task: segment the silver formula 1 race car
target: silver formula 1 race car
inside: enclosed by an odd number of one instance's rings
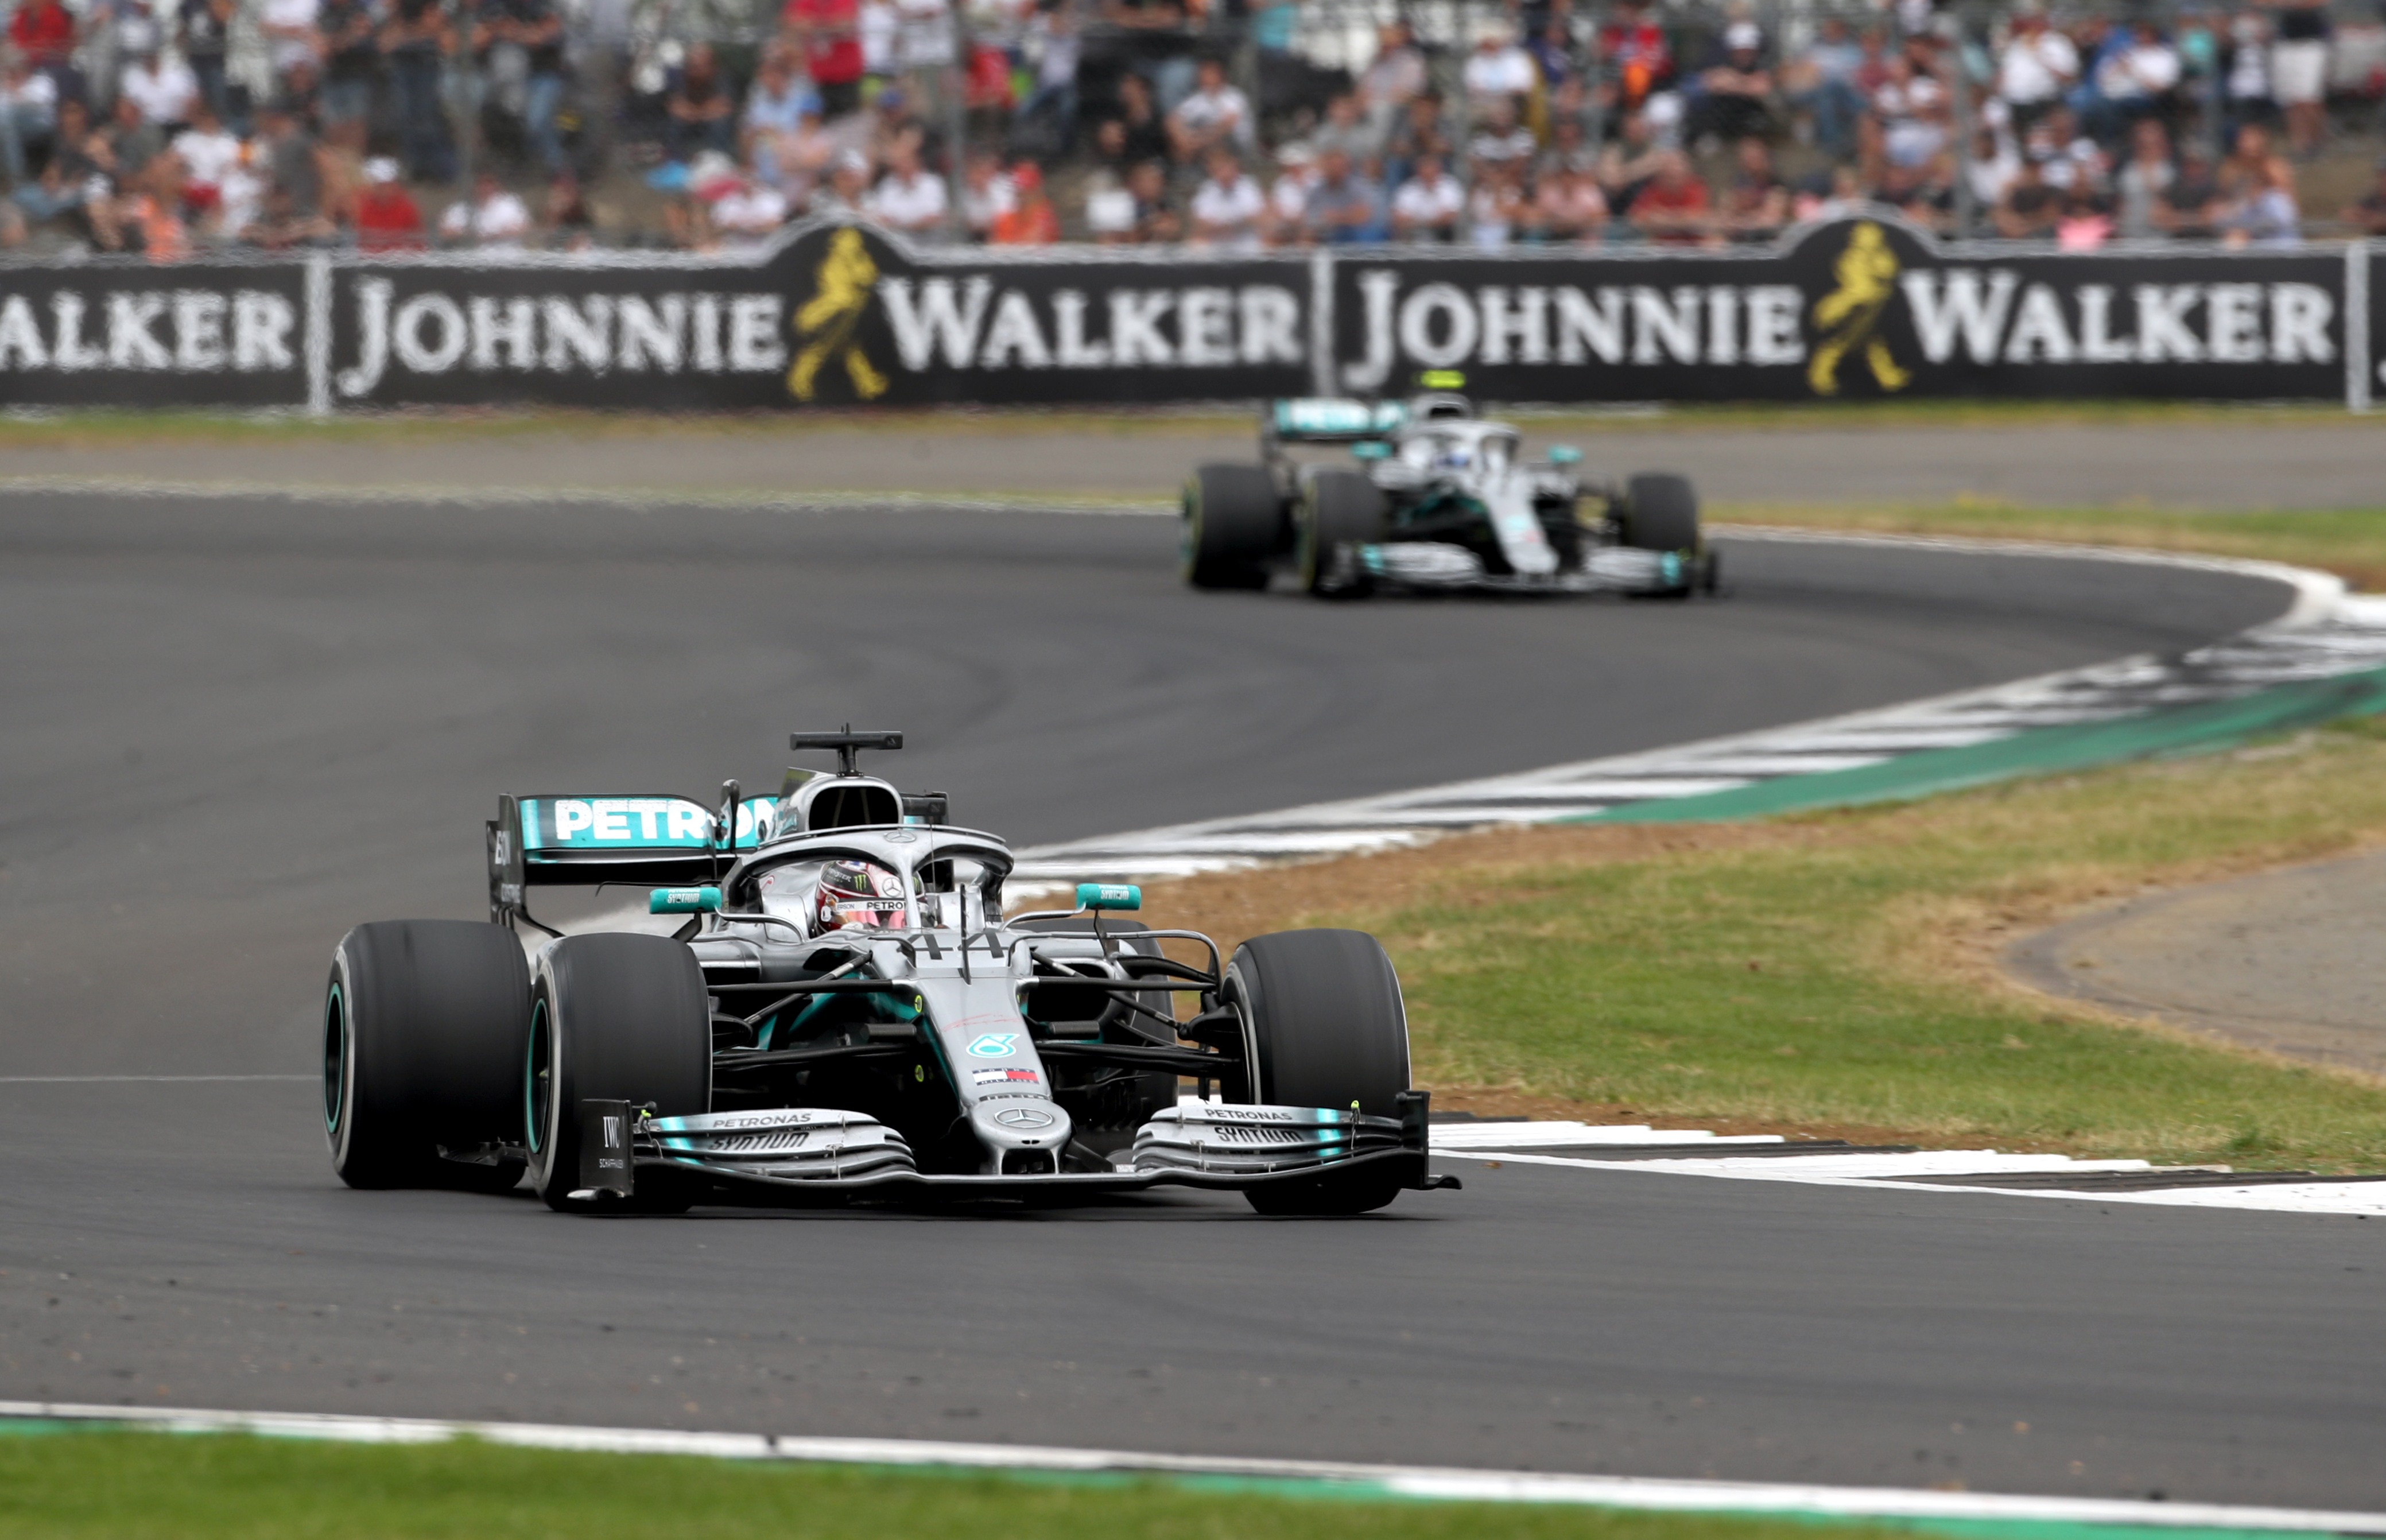
[[[1539,465],[1525,461],[1517,428],[1480,418],[1465,396],[1440,392],[1393,403],[1317,398],[1273,401],[1262,415],[1259,465],[1210,464],[1196,470],[1183,493],[1183,575],[1198,588],[1259,588],[1287,568],[1307,593],[1351,598],[1381,590],[1463,590],[1542,593],[1609,592],[1674,597],[1717,591],[1720,559],[1705,545],[1692,485],[1678,474],[1640,474],[1618,483],[1584,475],[1576,451],[1560,446]],[[1288,447],[1346,444],[1361,463],[1351,469],[1296,460]]]
[[[323,1021],[323,1108],[334,1169],[350,1185],[509,1189],[526,1174],[553,1209],[677,1213],[700,1201],[769,1202],[800,1193],[1020,1196],[1181,1186],[1241,1190],[1262,1214],[1351,1214],[1383,1207],[1403,1189],[1458,1185],[1426,1171],[1427,1094],[1410,1088],[1407,1027],[1397,977],[1379,944],[1356,931],[1312,930],[1254,937],[1224,961],[1209,938],[1112,918],[1141,901],[1133,886],[1081,883],[1074,910],[1009,914],[1002,891],[1012,858],[998,837],[948,824],[943,794],[907,795],[856,770],[857,752],[899,748],[898,732],[796,733],[793,747],[838,753],[836,773],[790,770],[779,796],[747,798],[730,782],[717,809],[677,795],[505,795],[488,830],[490,921],[408,920],[360,924],[336,946]],[[532,916],[528,896],[545,885],[639,889],[647,913],[687,917],[675,933],[560,932]]]

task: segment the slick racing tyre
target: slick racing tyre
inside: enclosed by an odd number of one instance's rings
[[[1357,1110],[1374,1116],[1399,1117],[1399,1095],[1409,1088],[1409,1049],[1404,1010],[1394,968],[1375,937],[1356,931],[1316,929],[1257,936],[1236,948],[1224,990],[1244,1019],[1252,1101],[1262,1104]],[[1367,1172],[1332,1173],[1272,1183],[1246,1191],[1251,1205],[1262,1213],[1324,1215],[1363,1213],[1389,1204],[1403,1185],[1397,1174]]]
[[[592,1098],[651,1105],[657,1117],[698,1115],[710,1110],[711,1039],[709,1005],[699,967],[686,945],[667,937],[627,933],[593,933],[561,938],[544,952],[534,983],[521,1084],[531,1180],[545,1203],[560,1211],[587,1211],[597,1203],[571,1197],[581,1185],[581,1102]],[[672,1173],[650,1171],[635,1176],[627,1210],[646,1212],[683,1212],[692,1202],[692,1190]]]
[[[348,932],[336,947],[326,995],[323,1041],[323,1109],[333,1170],[352,1188],[433,1186],[500,1191],[514,1187],[523,1172],[520,1161],[471,1162],[443,1158],[442,1149],[462,1155],[516,1140],[521,1130],[521,1074],[530,1014],[530,978],[520,943],[509,929],[479,921],[408,920],[367,923]]]
[[[1281,542],[1284,503],[1274,474],[1264,467],[1214,464],[1200,467],[1186,483],[1181,537],[1182,570],[1190,586],[1206,589],[1255,589],[1266,586],[1269,562]]]
[[[1309,481],[1297,516],[1296,545],[1299,575],[1304,591],[1322,596],[1361,596],[1373,586],[1350,547],[1375,543],[1381,540],[1388,511],[1384,494],[1363,474],[1343,470],[1318,470]]]
[[[1700,581],[1703,545],[1696,495],[1688,479],[1676,474],[1646,473],[1628,478],[1620,520],[1624,546],[1678,556],[1680,570],[1679,582],[1664,592],[1674,596],[1687,596]]]

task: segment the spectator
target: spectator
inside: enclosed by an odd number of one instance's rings
[[[473,198],[450,204],[441,221],[441,235],[452,242],[468,241],[483,248],[522,249],[533,225],[528,209],[518,195],[507,189],[493,172],[483,170],[476,176]]]
[[[1698,73],[1699,93],[1691,104],[1685,132],[1694,145],[1711,139],[1731,140],[1771,133],[1773,125],[1769,102],[1773,92],[1773,76],[1763,61],[1763,33],[1754,22],[1740,20],[1728,24],[1711,62]]]
[[[992,231],[1001,216],[1016,206],[1016,189],[994,150],[983,147],[973,150],[965,170],[962,198],[963,224],[971,240],[982,243],[990,240]]]
[[[1467,201],[1467,232],[1470,244],[1482,249],[1501,249],[1513,243],[1519,229],[1530,217],[1531,209],[1523,187],[1525,162],[1518,160],[1486,167],[1478,175]]]
[[[2275,38],[2268,54],[2271,88],[2284,114],[2291,148],[2298,157],[2308,158],[2317,154],[2324,138],[2329,30],[2326,0],[2264,0],[2277,9]],[[2278,189],[2292,206],[2292,187]]]
[[[320,62],[322,42],[319,29],[319,0],[258,0],[257,14],[260,31],[264,34],[273,69],[279,77],[300,66],[314,67]]]
[[[37,181],[18,183],[11,196],[27,219],[36,224],[77,215],[89,230],[88,205],[94,183],[100,183],[103,172],[88,150],[91,137],[87,108],[80,99],[68,97],[58,103],[56,132],[50,153]]]
[[[1639,193],[1654,177],[1662,162],[1664,148],[1653,142],[1644,112],[1632,112],[1624,119],[1619,134],[1601,148],[1599,164],[1599,180],[1611,209],[1628,211]]]
[[[1544,240],[1596,244],[1601,239],[1609,217],[1609,208],[1595,174],[1590,169],[1560,165],[1543,169],[1534,204],[1533,219],[1536,230]]]
[[[1771,151],[1761,138],[1741,139],[1735,151],[1736,165],[1733,180],[1726,193],[1717,219],[1717,228],[1733,241],[1751,242],[1770,239],[1789,225],[1789,193],[1776,173]]]
[[[1137,244],[1171,244],[1182,239],[1185,232],[1184,221],[1167,190],[1167,167],[1161,161],[1150,160],[1130,168],[1125,187],[1133,201],[1131,240]]]
[[[1180,101],[1166,121],[1166,130],[1176,161],[1188,165],[1218,146],[1250,149],[1253,140],[1250,106],[1243,92],[1227,82],[1224,65],[1215,58],[1204,58],[1198,67],[1196,90]]]
[[[131,95],[119,95],[111,120],[92,138],[91,154],[119,190],[126,188],[167,145],[163,130],[147,120],[138,102]]]
[[[260,131],[256,146],[261,170],[270,183],[288,194],[295,215],[309,219],[320,212],[321,184],[320,169],[313,141],[304,131],[286,100],[275,99],[259,113]]]
[[[176,37],[180,52],[198,80],[200,94],[220,117],[227,113],[229,105],[225,94],[227,49],[235,9],[234,0],[180,0],[176,12]]]
[[[2109,54],[2096,70],[2096,94],[2103,103],[2098,137],[2108,141],[2153,115],[2167,116],[2175,106],[2175,94],[2182,76],[2181,59],[2151,20],[2141,20],[2129,30],[2122,46]]]
[[[1689,157],[1677,149],[1660,152],[1654,173],[1639,189],[1626,208],[1626,217],[1633,226],[1655,244],[1669,245],[1715,244],[1708,189],[1692,171]]]
[[[1030,23],[1027,37],[1036,58],[1036,89],[1019,112],[1014,126],[1014,134],[1047,141],[1057,155],[1065,156],[1074,151],[1079,102],[1077,77],[1083,43],[1075,26],[1075,6],[1066,0],[1048,8],[1039,8]]]
[[[1971,151],[1963,172],[1969,179],[1973,200],[1978,207],[1993,210],[2003,199],[2006,190],[2018,177],[2020,158],[2011,144],[1991,128],[1983,127],[1975,131]]]
[[[2047,26],[2041,0],[2016,0],[2012,35],[1999,57],[1996,78],[1997,94],[2009,109],[2016,129],[2026,130],[2057,104],[2080,75],[2079,58],[2069,38]]]
[[[2274,105],[2267,26],[2264,17],[2243,10],[2231,19],[2224,94],[2229,105],[2229,115],[2238,120],[2268,115]]]
[[[318,14],[324,71],[320,98],[321,119],[327,129],[367,120],[371,113],[373,86],[381,68],[378,19],[371,0],[324,0]]]
[[[1865,96],[1855,83],[1865,56],[1842,17],[1829,15],[1821,22],[1816,37],[1800,56],[1782,71],[1781,88],[1790,106],[1809,115],[1816,146],[1832,158],[1844,158],[1853,151],[1857,121],[1865,108]]]
[[[667,98],[666,108],[670,122],[668,144],[671,159],[686,163],[706,149],[727,156],[735,146],[734,101],[720,73],[714,52],[709,44],[698,43],[690,47],[677,84]]]
[[[767,48],[747,95],[739,130],[742,160],[785,192],[792,169],[783,170],[782,162],[797,159],[796,143],[803,133],[807,113],[818,123],[820,100],[797,75],[793,53],[782,44]]]
[[[400,169],[395,157],[378,157],[365,162],[365,185],[356,201],[354,216],[358,250],[369,254],[420,250],[425,246],[423,221],[419,207],[399,180]]]
[[[450,35],[445,12],[438,0],[393,0],[379,40],[383,53],[389,59],[408,173],[416,181],[444,183],[455,180],[454,152],[439,88],[444,58],[449,48]]]
[[[1411,102],[1429,90],[1430,80],[1425,57],[1415,45],[1408,24],[1395,20],[1379,29],[1377,54],[1358,81],[1356,95],[1363,115],[1380,135],[1387,132]]]
[[[1166,157],[1170,148],[1165,121],[1155,107],[1150,87],[1139,75],[1130,73],[1122,77],[1117,85],[1118,119],[1124,134],[1124,153],[1129,165]]]
[[[1385,162],[1390,176],[1399,181],[1410,174],[1418,157],[1427,154],[1440,156],[1447,166],[1452,148],[1441,118],[1441,99],[1434,93],[1425,92],[1411,99],[1402,114],[1396,119],[1384,144]]]
[[[2154,210],[2156,227],[2175,239],[2207,240],[2216,236],[2223,197],[2211,158],[2192,139],[2180,147],[2179,170]]]
[[[2294,174],[2285,158],[2276,153],[2269,132],[2259,125],[2247,124],[2238,129],[2232,152],[2217,169],[2217,179],[2223,198],[2239,203],[2254,194],[2277,184],[2292,192]]]
[[[1349,93],[1339,93],[1329,98],[1325,119],[1309,134],[1308,141],[1312,153],[1321,155],[1328,149],[1337,149],[1360,163],[1381,153],[1387,137],[1370,119],[1363,115],[1357,96]]]
[[[565,170],[553,180],[540,213],[539,223],[545,233],[546,244],[552,249],[570,251],[587,250],[594,245],[596,226],[593,213],[585,200],[579,180],[573,173]]]
[[[177,131],[189,121],[193,106],[200,95],[195,73],[181,59],[161,53],[153,45],[141,50],[126,67],[119,82],[120,93],[135,101],[145,121],[163,130]]]
[[[529,150],[550,177],[562,173],[566,164],[558,127],[564,89],[564,33],[562,18],[555,0],[489,0],[483,13],[485,34],[496,51],[520,62],[508,65],[506,74],[519,73],[519,89],[509,107],[520,119]],[[726,153],[731,148],[727,125],[732,106],[724,94],[721,132],[707,139]],[[698,50],[710,53],[708,45],[698,44],[690,53],[691,66]]]
[[[2131,134],[2131,155],[2116,176],[2118,197],[2117,231],[2123,238],[2136,240],[2152,239],[2159,232],[2155,216],[2163,196],[2176,179],[2167,132],[2159,120],[2146,119],[2136,122]]]
[[[245,147],[240,140],[224,128],[212,106],[202,98],[193,104],[190,125],[172,139],[171,147],[181,160],[184,173],[182,188],[184,209],[191,218],[202,219],[220,210],[226,179],[241,163]]]
[[[1190,199],[1191,239],[1198,244],[1219,246],[1237,251],[1257,251],[1260,247],[1267,198],[1255,179],[1248,174],[1233,152],[1222,146],[1209,152],[1208,175]]]
[[[2066,252],[2089,252],[2100,249],[2109,238],[2114,229],[2110,199],[2100,192],[2076,187],[2066,201],[2065,213],[2057,224],[2055,235],[2057,248]]]
[[[1387,212],[1380,186],[1353,167],[1350,157],[1340,150],[1331,150],[1317,157],[1317,180],[1308,192],[1301,222],[1303,232],[1312,240],[1331,244],[1375,244],[1384,240],[1388,230]]]
[[[2223,202],[2216,221],[2226,246],[2291,247],[2300,244],[2300,214],[2290,169],[2275,157],[2263,164]]]
[[[2016,175],[1991,215],[1994,226],[1999,235],[2011,240],[2041,239],[2052,236],[2064,212],[2064,196],[2060,190],[2049,185],[2044,176],[2045,161],[2034,155],[2023,159]]]
[[[726,251],[748,254],[761,250],[787,219],[791,209],[780,189],[747,170],[741,173],[732,185],[710,204],[710,221]]]
[[[865,198],[863,207],[870,217],[888,228],[921,241],[935,241],[943,232],[949,207],[945,181],[923,170],[917,148],[907,143],[892,147],[887,170]]]
[[[1579,118],[1565,115],[1553,123],[1550,142],[1536,161],[1537,169],[1543,172],[1560,169],[1597,170],[1599,157],[1586,140],[1583,123]]]
[[[868,157],[857,149],[848,148],[838,152],[830,163],[827,185],[816,188],[808,205],[809,212],[819,216],[855,219],[873,217],[868,213],[871,165]]]
[[[1515,44],[1513,28],[1502,19],[1485,18],[1476,23],[1476,49],[1467,58],[1463,73],[1465,90],[1480,110],[1504,98],[1513,106],[1514,99],[1533,94],[1540,78],[1530,56]]]
[[[936,101],[958,84],[949,78],[959,60],[951,0],[892,0],[898,26],[896,61],[911,90],[924,100]]]
[[[857,0],[788,0],[782,13],[783,33],[801,54],[808,77],[822,99],[823,118],[834,122],[860,109],[864,61],[859,36],[859,9]]]
[[[1416,242],[1450,242],[1466,205],[1465,192],[1455,180],[1445,174],[1439,157],[1429,154],[1419,158],[1413,175],[1395,191],[1390,209],[1392,233],[1400,240]]]
[[[268,251],[284,251],[328,244],[336,233],[329,220],[300,209],[288,190],[276,184],[265,192],[259,212],[237,232],[243,244]]]
[[[897,71],[900,18],[892,0],[860,0],[857,13],[857,33],[862,56],[864,81],[885,86]]]
[[[54,78],[33,69],[25,56],[11,51],[6,64],[5,81],[0,81],[0,158],[4,158],[8,182],[12,187],[25,185],[32,160],[47,157],[57,129],[58,92]]]
[[[1576,80],[1578,49],[1568,15],[1552,9],[1539,31],[1535,33],[1526,47],[1539,73],[1541,88],[1554,97]]]
[[[1645,0],[1618,0],[1608,23],[1600,33],[1597,55],[1614,74],[1614,83],[1618,105],[1624,111],[1638,111],[1651,95],[1670,86],[1676,69],[1664,31],[1648,15]]]
[[[1872,201],[1895,209],[1912,222],[1927,230],[1943,231],[1952,212],[1951,189],[1933,181],[1925,169],[1890,164],[1880,185],[1873,193]]]
[[[78,39],[74,18],[58,0],[22,0],[9,19],[8,39],[18,53],[33,68],[56,76],[69,68],[69,57]]]
[[[2108,174],[2108,164],[2100,147],[2090,138],[2078,132],[2070,109],[2066,106],[2050,110],[2029,131],[2025,149],[2043,160],[2046,184],[2067,194],[2076,185],[2101,191]]]
[[[1046,189],[1041,170],[1032,162],[1020,161],[1010,173],[1016,199],[1011,209],[997,217],[989,236],[991,244],[1004,245],[1050,244],[1060,240],[1059,218]]]
[[[1888,78],[1875,94],[1874,104],[1878,146],[1878,157],[1868,165],[1876,182],[1886,165],[1916,169],[1928,165],[1947,150],[1952,139],[1951,101],[1937,78],[1916,70],[1910,59],[1901,56],[1888,61]]]
[[[1297,142],[1283,148],[1277,156],[1279,173],[1269,190],[1264,229],[1269,240],[1275,244],[1302,244],[1307,239],[1307,200],[1318,182],[1314,158],[1306,145]]]
[[[140,251],[155,263],[180,261],[190,254],[189,233],[181,215],[182,189],[180,159],[170,149],[155,157],[132,183],[119,218],[128,246]]]
[[[1508,98],[1493,98],[1484,113],[1482,125],[1469,144],[1469,157],[1477,168],[1515,166],[1521,168],[1529,163],[1538,146],[1532,133],[1519,122],[1513,103]]]
[[[2342,215],[2342,219],[2356,234],[2372,236],[2386,235],[2386,161],[2381,161],[2375,169],[2374,181],[2369,192],[2356,202],[2346,207]]]

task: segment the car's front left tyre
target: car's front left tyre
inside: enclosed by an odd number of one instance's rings
[[[521,1084],[530,1176],[543,1201],[559,1211],[586,1210],[602,1205],[571,1196],[581,1189],[581,1102],[595,1098],[650,1107],[658,1117],[699,1115],[710,1109],[710,1013],[700,969],[686,945],[667,937],[628,933],[593,933],[565,937],[544,951],[534,983]],[[651,1169],[636,1177],[629,1209],[647,1212],[684,1210],[694,1189],[678,1174]]]
[[[328,983],[323,1023],[323,1114],[333,1169],[350,1187],[427,1186],[505,1191],[519,1183],[523,1165],[494,1152],[518,1139],[521,1127],[521,1070],[530,1012],[530,979],[521,945],[511,931],[481,921],[405,920],[359,924],[338,943]]]

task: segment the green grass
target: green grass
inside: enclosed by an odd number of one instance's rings
[[[2163,884],[2317,858],[2386,837],[2386,732],[2371,720],[2216,758],[2143,764],[1898,805],[1739,824],[1551,829],[1451,840],[1416,851],[1290,870],[1275,901],[1220,894],[1212,913],[1236,936],[1306,923],[1353,923],[1383,937],[1403,978],[1420,1083],[1550,1112],[1570,1105],[1609,1118],[1911,1136],[1925,1142],[2254,1167],[2386,1171],[2386,1084],[2119,1020],[2018,988],[1998,970],[2003,947],[2068,913]],[[1173,923],[1204,917],[1199,891],[1163,899]]]
[[[1350,1503],[1238,1490],[1231,1483],[919,1471],[534,1450],[465,1442],[398,1446],[135,1432],[69,1432],[52,1436],[0,1437],[0,1532],[11,1539],[226,1540],[655,1540],[659,1536],[703,1536],[705,1540],[960,1540],[979,1536],[1100,1536],[1107,1540],[1300,1540],[1362,1530],[1375,1540],[1880,1540],[1885,1529],[1551,1506],[1369,1501],[1363,1514]]]

